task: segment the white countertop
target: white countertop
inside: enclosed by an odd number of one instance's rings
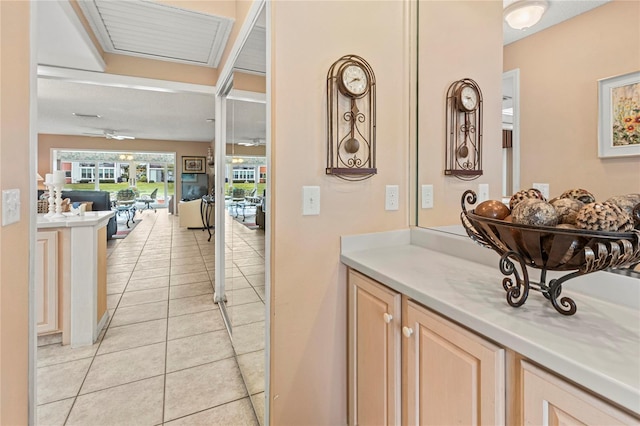
[[[45,214],[37,214],[37,229],[65,227],[85,227],[89,226],[94,227],[98,227],[105,226],[110,218],[114,215],[114,211],[88,211],[82,216],[69,213],[63,213],[64,218],[49,218],[45,217]]]
[[[526,304],[516,309],[507,304],[502,283],[503,276],[498,269],[498,255],[491,250],[478,246],[468,238],[416,228],[384,233],[342,237],[341,262],[494,341],[509,348],[606,398],[640,415],[640,280],[612,273],[598,272],[570,280],[563,284],[564,293],[572,297],[577,306],[577,313],[572,316],[560,315],[538,291],[530,291]],[[537,282],[540,271],[530,269],[530,277]],[[625,305],[614,303],[616,297],[625,300]],[[602,301],[601,293],[605,292],[611,301]],[[583,290],[594,288],[594,292],[577,292],[583,286]]]

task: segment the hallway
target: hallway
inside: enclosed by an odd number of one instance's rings
[[[238,250],[229,266],[228,275],[233,274],[234,291],[228,293],[228,308],[234,311],[234,322],[249,330],[232,345],[219,309],[212,301],[214,272],[214,244],[202,230],[190,230],[178,227],[178,217],[168,215],[166,208],[137,214],[141,221],[125,239],[109,241],[107,259],[109,324],[94,345],[75,349],[55,343],[38,347],[37,376],[38,425],[104,425],[111,424],[142,425],[196,425],[261,425],[264,412],[264,316],[255,315],[258,308],[264,312],[264,231],[252,231],[232,220],[235,246]],[[245,259],[262,259],[262,270],[254,262]]]

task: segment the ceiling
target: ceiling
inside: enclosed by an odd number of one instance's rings
[[[607,3],[612,0],[551,0],[547,9],[540,21],[534,26],[525,30],[515,30],[508,26],[503,19],[503,41],[504,45],[509,44],[548,28],[552,26],[579,15],[592,9]],[[503,0],[504,7],[519,0]]]
[[[68,2],[64,1],[38,2],[38,61],[39,65],[38,92],[38,133],[73,135],[104,135],[131,136],[140,139],[211,142],[214,138],[215,124],[209,120],[215,116],[215,87],[201,86],[105,74],[102,60]],[[125,27],[116,39],[132,43],[137,34],[125,28],[137,25],[135,19],[154,22],[149,31],[158,31],[156,15],[162,14],[165,27],[171,27],[173,32],[182,31],[182,37],[170,36],[186,44],[200,47],[179,58],[167,58],[166,40],[153,38],[137,47],[137,53],[129,52],[133,56],[150,57],[160,52],[156,59],[178,62],[203,62],[198,65],[212,67],[218,64],[211,59],[221,55],[225,45],[219,45],[215,51],[203,47],[217,44],[213,31],[205,40],[202,31],[184,31],[184,26],[176,28],[177,23],[194,29],[206,16],[186,16],[180,9],[162,6],[163,10],[154,10],[155,2],[129,1],[124,2],[104,1],[81,1],[83,11],[92,8],[104,14],[108,5],[110,14],[123,14],[122,6],[135,8],[125,19],[115,20],[103,19],[110,35],[118,25]],[[253,74],[264,74],[266,70],[266,44],[265,18],[261,15],[237,61],[239,70]],[[263,106],[262,120],[239,119],[241,117],[256,117],[256,103],[235,100],[233,106],[237,122],[234,128],[235,139],[243,141],[266,138],[265,113]],[[101,46],[106,52],[111,48],[101,39]],[[101,118],[79,117],[73,113],[90,116],[97,115]],[[180,52],[187,52],[186,48],[180,47]],[[235,141],[229,136],[228,142]]]
[[[163,82],[104,74],[105,64],[68,1],[37,1],[38,19],[38,63],[61,73],[38,72],[38,129],[40,133],[73,135],[114,133],[146,139],[211,142],[214,138],[214,124],[206,120],[214,117],[214,88],[182,84],[177,89]],[[212,67],[217,65],[234,23],[227,18],[187,11],[149,1],[133,0],[118,2],[107,0],[80,0],[79,4],[93,27],[104,51]],[[229,141],[264,141],[266,134],[264,103],[233,101],[235,123],[232,131],[227,122]],[[549,1],[549,8],[538,25],[525,31],[514,30],[503,24],[505,45],[511,43],[603,4],[608,1]],[[265,46],[266,42],[265,18],[263,13],[234,65],[238,71],[264,75],[266,68]],[[65,70],[83,70],[80,78],[65,78]],[[73,113],[98,115],[102,118],[78,118]],[[505,6],[515,0],[504,0]]]

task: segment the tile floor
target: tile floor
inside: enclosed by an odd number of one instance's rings
[[[227,242],[228,311],[234,333],[234,346],[226,330],[220,309],[212,300],[214,272],[214,243],[207,241],[208,234],[200,230],[189,230],[179,227],[177,217],[169,215],[165,209],[139,214],[141,221],[125,239],[110,241],[108,245],[108,306],[111,320],[94,345],[75,349],[55,343],[38,347],[37,381],[38,425],[257,425],[263,423],[264,405],[264,232],[251,230],[229,219]]]

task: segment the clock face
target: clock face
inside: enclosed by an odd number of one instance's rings
[[[352,64],[345,67],[342,71],[341,75],[342,87],[346,93],[345,94],[357,97],[365,94],[368,88],[368,80],[364,69],[357,65]]]
[[[472,86],[466,85],[461,88],[459,95],[459,106],[461,110],[468,111],[472,111],[476,109],[478,105],[478,93]]]

